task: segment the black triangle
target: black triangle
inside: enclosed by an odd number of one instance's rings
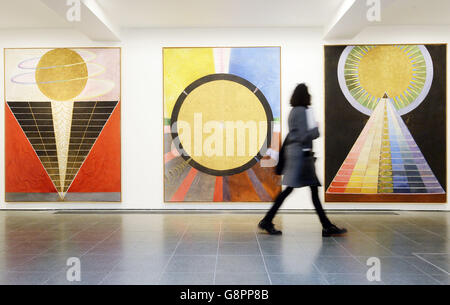
[[[67,170],[65,180],[64,192],[66,193],[89,153],[119,101],[90,101],[88,102],[74,102],[69,149],[68,156]]]

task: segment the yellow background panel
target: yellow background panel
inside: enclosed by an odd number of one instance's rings
[[[213,50],[212,48],[163,48],[164,74],[164,118],[170,118],[175,103],[182,91],[190,84],[196,80],[204,76],[215,73]]]

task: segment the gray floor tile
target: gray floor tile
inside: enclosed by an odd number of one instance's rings
[[[41,285],[45,283],[48,279],[55,274],[51,272],[18,272],[10,271],[8,272],[2,272],[0,275],[0,285]]]
[[[355,229],[361,232],[384,232],[389,229],[384,226],[376,224],[360,224],[358,225],[353,225],[352,228],[348,228],[351,229]]]
[[[315,266],[319,269],[320,272],[325,273],[366,273],[368,269],[360,262],[356,258],[350,257],[318,257],[314,262]]]
[[[283,255],[279,255],[277,256],[266,256],[264,257],[267,268],[270,273],[283,273],[302,274],[306,275],[313,274],[318,274],[318,271],[314,264],[315,257],[304,257]]]
[[[34,255],[23,255],[19,254],[17,255],[9,253],[2,253],[4,254],[0,254],[0,272],[12,271],[17,267],[31,260],[36,256]]]
[[[52,247],[51,247],[46,251],[41,254],[44,255],[55,255],[76,256],[80,256],[84,254],[89,250],[93,248],[97,243],[96,241],[90,242],[80,242],[68,241],[64,241],[60,243],[58,243]]]
[[[80,257],[81,271],[84,272],[107,272],[112,270],[117,264],[120,258],[117,256],[105,255],[101,255],[87,254],[89,255],[84,255]]]
[[[102,271],[95,271],[97,272],[89,271],[82,271],[80,275],[80,281],[68,281],[67,270],[65,271],[59,272],[55,274],[51,277],[44,283],[47,285],[97,285],[107,276],[108,272]],[[70,276],[69,279],[73,279]]]
[[[302,244],[307,243],[307,244],[314,243],[321,244],[332,243],[336,243],[336,242],[333,238],[327,237],[322,237],[321,234],[307,233],[303,232],[299,232],[293,236],[293,240],[294,238],[298,243]]]
[[[53,231],[20,231],[15,233],[8,237],[8,241],[12,241],[33,242],[42,242],[61,241],[66,240],[77,232],[72,231],[68,232],[64,231],[63,232]]]
[[[243,231],[245,232],[233,231],[230,231],[226,232],[222,232],[220,236],[220,241],[223,242],[255,242],[256,240],[256,234],[253,232]]]
[[[297,234],[293,234],[283,233],[283,235],[271,235],[264,233],[258,233],[254,236],[257,236],[257,240],[262,244],[267,242],[268,243],[286,243],[288,244],[293,243],[291,244],[298,243],[298,241]]]
[[[304,275],[300,274],[289,274],[275,273],[271,273],[270,276],[273,285],[324,285],[328,283],[323,279],[321,275],[317,274]]]
[[[314,253],[315,255],[322,256],[351,256],[351,253],[345,248],[339,244],[337,243],[333,243],[329,242],[331,243],[321,243],[323,244],[315,243],[301,243],[300,245],[302,249],[303,250],[301,251]]]
[[[210,273],[198,272],[194,273],[190,272],[167,272],[162,275],[159,284],[164,285],[212,285],[214,280],[214,273]]]
[[[450,254],[418,254],[416,255],[422,258],[434,266],[439,268],[447,272],[448,273],[450,273]]]
[[[381,278],[381,281],[370,281],[367,279],[366,274],[325,274],[324,277],[329,284],[332,285],[382,285],[384,284]]]
[[[424,233],[404,233],[402,234],[410,239],[415,241],[419,243],[424,243],[431,242],[436,243],[443,242],[447,239],[443,237],[436,234],[426,232]]]
[[[94,241],[98,242],[102,241],[110,236],[113,233],[110,231],[99,231],[91,230],[89,231],[82,231],[76,234],[69,239],[71,241],[91,242]]]
[[[130,243],[106,243],[102,242],[98,244],[89,249],[85,254],[107,255],[119,255],[125,253],[130,253],[134,252],[134,249],[138,246],[138,242]]]
[[[438,281],[443,285],[450,285],[450,275],[432,275],[430,276],[434,278],[434,279]]]
[[[417,245],[412,244],[408,243],[399,243],[391,244],[391,245],[383,243],[382,245],[390,250],[393,256],[411,256],[416,252],[420,251],[421,248]]]
[[[178,244],[178,242],[174,242],[170,241],[166,242],[162,241],[164,242],[157,243],[147,242],[143,242],[137,243],[135,247],[133,247],[133,251],[137,254],[142,255],[172,255],[174,252]]]
[[[253,233],[257,231],[258,229],[256,224],[252,223],[223,223],[221,227],[222,232],[248,232]]]
[[[263,255],[296,255],[301,256],[303,252],[304,253],[311,253],[311,251],[304,251],[300,245],[299,243],[293,242],[282,243],[280,242],[261,242],[260,244]]]
[[[448,253],[448,252],[450,248],[450,243],[446,241],[444,242],[435,242],[431,241],[429,242],[425,242],[421,243],[417,246],[417,250],[414,252],[419,254],[424,253]]]
[[[259,246],[257,242],[221,242],[219,246],[219,255],[260,255],[261,253]]]
[[[213,273],[215,269],[216,261],[216,256],[205,256],[197,255],[195,256],[173,256],[169,262],[165,271],[168,272],[181,272],[194,273],[199,272],[206,273],[210,272]]]
[[[267,273],[216,273],[215,280],[215,285],[270,285],[270,281]]]
[[[177,232],[162,230],[162,231],[140,232],[134,232],[130,231],[128,232],[122,232],[122,234],[125,233],[127,238],[125,240],[129,239],[129,236],[133,235],[133,238],[135,233],[137,233],[141,234],[138,241],[149,242],[176,242],[180,241],[181,237],[183,236],[183,232]]]
[[[413,274],[424,274],[424,272],[417,268],[412,264],[406,260],[400,257],[379,257],[381,270],[381,274],[406,274],[404,275]],[[362,264],[367,265],[367,260],[368,262],[369,257],[356,257]],[[369,268],[373,265],[366,267]]]
[[[118,260],[116,264],[113,269],[114,272],[135,272],[154,273],[158,273],[162,272],[169,261],[171,257],[169,256],[154,255],[152,256],[121,256]]]
[[[421,259],[417,257],[405,257],[402,259],[411,264],[418,269],[427,274],[434,275],[446,275],[447,273],[442,269],[436,267],[428,262]]]
[[[219,232],[211,231],[195,231],[193,232],[186,232],[186,233],[183,237],[182,242],[218,242],[219,238]]]
[[[219,256],[217,262],[217,267],[216,272],[221,273],[232,273],[234,272],[239,273],[246,272],[261,273],[266,272],[265,266],[263,261],[262,256],[233,256]]]
[[[389,224],[385,225],[387,228],[395,232],[404,233],[418,233],[423,232],[423,229],[421,227],[414,224]]]
[[[22,254],[32,254],[36,255],[41,254],[47,251],[51,248],[55,246],[55,242],[48,242],[44,241],[36,242],[32,241],[34,242],[23,242],[8,250],[8,253]]]
[[[440,283],[439,281],[427,275],[416,275],[394,274],[386,274],[383,276],[382,274],[382,281],[387,284],[390,285],[439,285]]]
[[[217,222],[212,222],[210,223],[194,223],[190,225],[189,224],[188,232],[196,232],[201,231],[206,232],[204,231],[219,232],[221,229],[221,224]]]
[[[11,269],[11,271],[30,272],[56,272],[68,267],[67,266],[67,261],[69,258],[68,256],[54,255],[39,255],[28,261]]]
[[[144,271],[140,272],[133,272],[113,271],[108,274],[100,283],[102,285],[154,285],[158,284],[160,277],[160,272],[148,272]]]
[[[372,243],[353,243],[351,244],[343,244],[343,247],[351,254],[355,256],[377,256],[375,257],[384,256],[394,256],[394,253],[388,249],[380,245]]]
[[[214,242],[181,242],[176,249],[175,254],[176,255],[216,255],[217,253],[218,245],[218,241]]]
[[[52,212],[16,211],[1,211],[0,216],[0,280],[15,284],[85,284],[111,283],[122,284],[154,283],[161,279],[161,283],[184,284],[212,284],[216,273],[216,283],[239,284],[245,282],[267,284],[267,269],[276,283],[296,284],[321,282],[338,283],[363,283],[368,267],[365,263],[366,258],[374,256],[381,258],[381,277],[385,284],[448,284],[450,237],[450,213],[398,211],[393,215],[374,212],[365,214],[349,213],[332,214],[333,221],[349,229],[349,233],[343,237],[322,238],[320,224],[315,214],[280,213],[275,219],[276,226],[284,231],[282,236],[273,236],[258,232],[257,225],[263,213],[166,213],[142,213],[56,214]],[[69,256],[81,258],[82,283],[69,283],[66,278],[66,260]]]

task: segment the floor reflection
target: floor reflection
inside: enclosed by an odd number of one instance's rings
[[[276,217],[276,226],[283,230],[283,236],[271,236],[258,232],[256,225],[261,217],[260,213],[170,213],[166,214],[150,213],[64,213],[21,211],[0,211],[0,284],[235,284],[413,284],[449,284],[450,265],[449,212],[330,213],[331,218],[337,223],[350,229],[345,237],[322,238],[320,224],[313,213],[284,213]],[[79,258],[81,263],[81,282],[68,282],[67,277],[67,260],[71,257]],[[381,261],[381,282],[368,282],[366,275],[368,269],[367,260],[375,256]]]

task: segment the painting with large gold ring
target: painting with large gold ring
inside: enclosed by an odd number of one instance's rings
[[[5,198],[7,202],[116,202],[121,200],[121,150],[120,127],[121,65],[120,48],[31,48],[27,49],[4,49],[5,67]]]
[[[351,45],[325,46],[325,201],[330,202],[390,202],[413,203],[446,203],[447,158],[446,137],[446,62],[447,46],[443,44],[391,44],[389,45]]]
[[[164,80],[164,197],[166,202],[271,202],[280,190],[279,178],[274,172],[280,141],[280,47],[219,47],[213,48],[205,47],[195,48],[163,48]]]

